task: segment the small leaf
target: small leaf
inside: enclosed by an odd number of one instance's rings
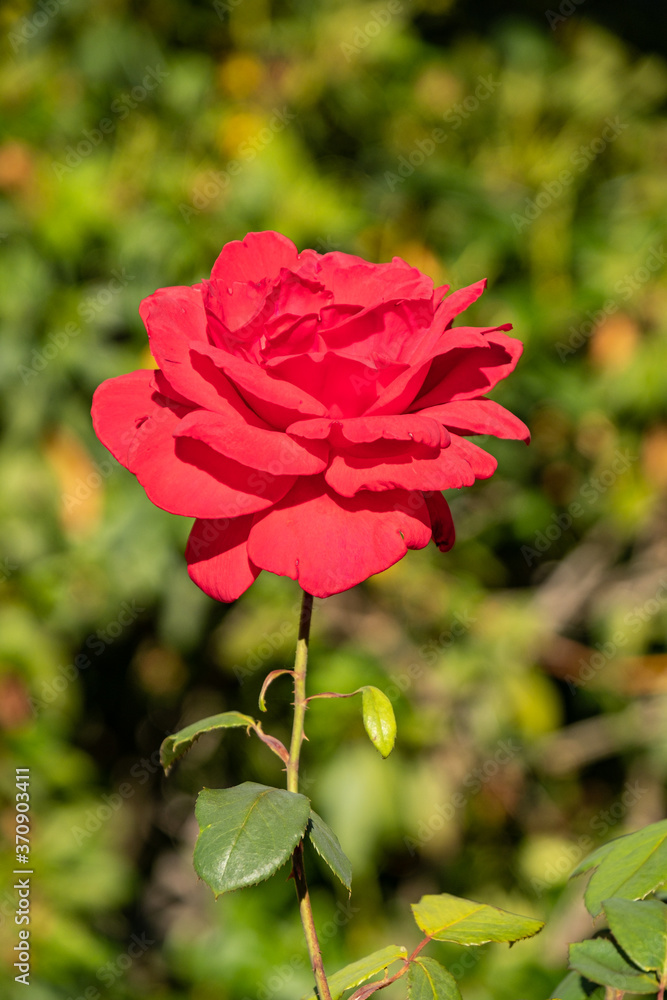
[[[391,752],[396,738],[396,722],[392,704],[388,697],[376,687],[370,686],[365,686],[360,689],[362,693],[362,709],[364,726],[368,736],[373,744],[385,759]]]
[[[617,942],[630,959],[642,969],[656,971],[661,981],[667,974],[667,906],[658,900],[631,901],[620,898],[613,898],[603,902],[603,908],[611,930]]]
[[[162,743],[160,752],[162,766],[167,772],[175,761],[186,753],[197,739],[206,733],[221,729],[240,727],[246,728],[255,726],[255,721],[250,717],[235,711],[231,711],[202,719],[167,737]]]
[[[576,971],[570,971],[551,993],[549,1000],[605,1000],[605,991],[603,987],[582,977]]]
[[[294,677],[294,671],[289,669],[278,669],[272,671],[266,676],[261,689],[258,701],[260,710],[265,713],[267,711],[265,698],[268,688],[273,681],[279,676],[288,674]]]
[[[429,958],[419,958],[410,964],[407,980],[408,1000],[461,1000],[461,995],[454,977],[438,962]]]
[[[616,839],[598,849],[582,861],[573,872],[571,877],[595,868],[584,897],[587,908],[594,918],[601,913],[603,901],[614,897],[635,900],[643,898],[667,882],[667,819]]]
[[[317,852],[346,888],[351,891],[352,870],[351,863],[343,851],[336,835],[326,823],[311,809],[310,818],[311,822],[308,830],[311,841]]]
[[[657,993],[658,985],[655,977],[648,975],[626,960],[611,940],[604,938],[597,938],[570,945],[570,966],[583,976],[597,983],[614,989],[638,994]]]
[[[542,930],[544,924],[536,919],[515,914],[493,906],[445,894],[438,895],[427,895],[411,907],[418,926],[429,936],[441,941],[447,941],[464,945],[479,945],[490,942],[512,942],[532,936]]]
[[[394,946],[387,947],[345,967],[331,977],[327,977],[332,1000],[339,1000],[344,992],[359,985],[373,975],[386,970],[391,964],[400,959],[407,960],[407,951],[404,947]],[[316,1000],[315,994],[309,994],[306,1000]]]
[[[227,789],[204,789],[198,796],[195,812],[201,831],[195,846],[194,865],[196,872],[213,890],[216,896],[224,892],[252,885],[268,878],[285,863],[304,834],[310,813],[310,802],[304,795],[249,782]]]

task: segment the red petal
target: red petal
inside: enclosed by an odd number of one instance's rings
[[[174,433],[187,411],[176,404],[169,406],[156,406],[151,417],[142,424],[132,440],[128,454],[130,465],[152,502],[171,513],[202,518],[235,517],[265,509],[284,496],[294,482],[294,477],[274,476],[221,456],[203,443],[185,438],[175,438]]]
[[[383,448],[377,443],[368,446],[364,455],[361,446],[333,458],[325,474],[326,481],[340,496],[351,497],[363,490],[378,492],[398,488],[421,491],[446,489],[472,485],[476,478],[463,448],[454,447],[454,436],[451,445],[435,453],[425,445],[410,445],[382,442]]]
[[[251,460],[253,468],[269,472],[273,475],[309,475],[319,473],[326,468],[329,450],[326,444],[319,442],[309,442],[305,445],[284,433],[252,426],[239,419],[231,420],[226,416],[198,409],[184,416],[174,433],[178,437],[187,437],[204,443],[220,454],[242,463]]]
[[[128,454],[128,450],[140,426],[156,408],[153,383],[154,370],[139,370],[104,381],[95,391],[92,404],[92,419],[95,432],[99,439],[117,460],[125,467],[133,471]]]
[[[455,540],[455,529],[449,505],[441,493],[428,493],[424,495],[428,509],[432,526],[433,540],[441,552],[445,552],[453,547]]]
[[[457,347],[434,359],[420,395],[409,408],[414,411],[448,402],[475,398],[486,393],[513,370],[523,350],[523,345],[519,340],[505,336],[502,332],[493,331],[486,335],[488,348],[461,349]]]
[[[286,429],[289,434],[309,439],[329,439],[335,447],[345,447],[361,443],[368,443],[380,440],[390,440],[411,441],[417,444],[421,443],[437,448],[446,446],[449,442],[449,435],[441,433],[444,429],[437,419],[431,419],[427,416],[414,420],[419,415],[405,414],[407,415],[363,416],[336,420],[329,418],[316,418],[312,420],[296,422]]]
[[[530,441],[530,431],[522,421],[509,411],[492,400],[482,398],[445,403],[419,411],[420,415],[440,421],[444,426],[465,435],[490,434],[496,437]]]
[[[185,553],[190,577],[206,594],[219,601],[230,602],[236,599],[252,584],[261,571],[249,561],[247,543],[253,516],[249,515],[231,519],[197,519],[189,537]]]
[[[254,411],[275,428],[283,429],[300,417],[322,416],[327,414],[324,406],[304,390],[273,376],[259,366],[211,345],[197,344],[192,346],[192,353],[209,358],[217,368],[222,369]]]
[[[290,492],[275,508],[263,515],[256,515],[250,534],[248,548],[251,561],[262,568],[298,581],[303,589],[317,597],[325,597],[345,590],[392,565],[404,556],[408,548],[423,548],[431,538],[432,532],[426,504],[421,494],[402,491],[388,491],[382,494],[366,494],[349,499],[338,498],[326,488],[322,477],[299,480]]]
[[[298,266],[298,252],[296,246],[286,237],[274,231],[263,231],[248,233],[243,240],[229,242],[223,248],[212,269],[211,278],[220,280],[229,284],[236,281],[249,282],[257,282],[264,278],[272,279],[277,277],[282,267],[294,269]]]

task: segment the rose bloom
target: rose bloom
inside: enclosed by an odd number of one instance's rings
[[[260,232],[224,246],[209,279],[196,285],[159,289],[143,301],[140,309],[158,370],[139,370],[104,382],[95,392],[92,412],[96,433],[115,458],[135,475],[154,504],[172,513],[196,518],[186,550],[190,576],[206,593],[221,601],[233,601],[265,570],[297,580],[304,590],[320,598],[346,590],[433,540],[442,552],[454,544],[453,520],[441,490],[464,487],[493,475],[497,462],[464,435],[484,434],[529,440],[526,425],[484,395],[513,370],[523,346],[503,332],[511,325],[490,328],[452,327],[453,319],[483,293],[484,280],[450,294],[398,257],[379,265],[345,253],[298,252],[292,241],[274,232]]]

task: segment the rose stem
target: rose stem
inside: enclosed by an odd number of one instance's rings
[[[302,603],[294,671],[294,714],[289,756],[287,767],[287,790],[298,793],[300,752],[304,736],[304,723],[307,706],[306,695],[306,677],[309,639],[313,602],[313,597],[304,591]],[[300,914],[312,967],[320,1000],[332,1000],[325,973],[314,921],[305,872],[302,840],[293,852],[292,863],[292,872],[299,902]]]

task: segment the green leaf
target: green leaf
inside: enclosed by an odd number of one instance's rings
[[[360,689],[362,693],[362,710],[364,726],[371,741],[385,759],[391,752],[396,738],[396,722],[392,704],[388,697],[378,688],[371,686],[365,686]]]
[[[584,896],[586,905],[592,916],[596,917],[601,913],[603,901],[614,897],[635,900],[645,897],[667,881],[667,820],[663,820],[634,833],[616,839],[598,849],[582,861],[573,872],[571,877],[595,868]]]
[[[196,740],[205,733],[221,729],[241,727],[247,728],[256,726],[255,720],[238,712],[231,711],[202,719],[167,737],[162,743],[160,752],[162,766],[166,772],[177,759],[184,755]]]
[[[392,945],[373,953],[365,958],[351,964],[336,973],[328,979],[332,1000],[338,1000],[344,992],[359,985],[373,975],[385,971],[394,961],[407,959],[407,950],[403,947]],[[314,993],[308,996],[305,1000],[317,1000]]]
[[[605,996],[604,988],[580,976],[578,972],[570,971],[551,993],[549,1000],[604,1000]]]
[[[351,863],[343,851],[336,835],[326,823],[312,809],[309,817],[311,821],[308,830],[311,841],[317,852],[346,888],[351,892],[352,868]]]
[[[605,938],[597,938],[570,945],[570,966],[582,975],[594,982],[620,990],[639,994],[656,993],[658,988],[657,980],[626,960],[612,941]]]
[[[310,816],[310,802],[304,795],[249,782],[227,789],[204,789],[198,796],[195,812],[201,831],[195,846],[194,865],[196,872],[213,890],[216,896],[224,892],[252,885],[268,878],[283,865],[303,836]]]
[[[617,942],[632,961],[643,969],[657,971],[661,981],[667,974],[667,906],[658,900],[631,901],[620,898],[613,898],[602,903],[611,930]]]
[[[407,988],[409,1000],[461,1000],[461,995],[454,977],[438,962],[429,958],[419,958],[410,964],[407,979]]]
[[[490,942],[512,942],[532,936],[541,930],[544,924],[536,919],[518,915],[493,906],[445,894],[438,895],[426,895],[416,904],[411,905],[417,924],[424,933],[438,940],[467,945],[479,945]]]

